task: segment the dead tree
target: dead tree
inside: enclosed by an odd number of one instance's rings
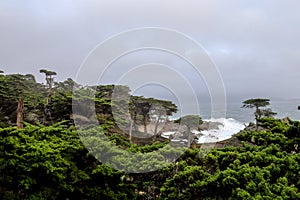
[[[21,100],[20,98],[18,102],[17,113],[17,120],[16,122],[17,128],[22,129],[23,127],[23,112],[24,106],[22,98]]]

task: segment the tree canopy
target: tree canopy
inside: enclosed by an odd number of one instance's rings
[[[277,114],[278,113],[273,112],[271,108],[261,109],[270,105],[270,99],[259,98],[255,98],[253,99],[249,99],[244,101],[243,104],[242,108],[255,108],[255,112],[254,112],[256,123],[256,127],[258,124],[258,119],[260,119],[262,117],[271,117]]]
[[[255,98],[253,99],[249,99],[244,101],[243,104],[244,104],[243,107],[246,108],[256,108],[265,107],[269,105],[270,105],[270,99],[259,98]]]
[[[300,141],[300,122],[294,121],[282,122],[284,121],[268,118],[261,118],[260,123],[268,130],[260,131],[244,131],[235,136],[243,143],[240,147],[229,146],[225,148],[213,149],[209,152],[205,149],[193,148],[188,149],[176,162],[172,163],[160,170],[146,173],[129,173],[116,170],[99,161],[92,156],[83,145],[76,131],[73,126],[69,127],[67,122],[62,122],[49,126],[34,125],[26,124],[24,129],[18,129],[14,127],[0,128],[0,147],[5,150],[0,152],[0,194],[3,199],[243,199],[300,199],[299,189],[300,185],[299,166],[300,157],[298,145]],[[128,139],[120,135],[110,135],[109,140],[131,152],[140,153],[152,152],[151,157],[158,156],[157,150],[165,146],[162,142],[144,146],[140,146],[129,143]],[[152,168],[154,163],[135,163],[139,166],[145,168]],[[132,164],[133,160],[120,158],[124,166]],[[117,151],[112,148],[107,151],[100,151],[112,155]],[[103,141],[100,148],[107,148],[107,142]]]
[[[57,73],[53,71],[50,71],[45,69],[41,69],[40,72],[41,73],[45,73],[46,76],[52,76],[57,75]]]

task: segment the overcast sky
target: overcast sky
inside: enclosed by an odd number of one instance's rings
[[[57,80],[61,81],[69,77],[75,79],[77,73],[84,60],[97,45],[113,35],[132,29],[144,27],[160,27],[178,31],[192,38],[203,46],[218,69],[224,82],[227,97],[229,101],[238,101],[253,97],[288,98],[300,98],[300,1],[296,0],[189,0],[69,0],[0,0],[0,68],[6,73],[30,73],[36,75],[38,81],[43,81],[43,76],[37,72],[43,67],[57,72]],[[178,71],[194,84],[194,88],[201,90],[203,94],[208,93],[205,89],[205,83],[200,76],[198,82],[192,81],[196,78],[192,70],[183,69],[184,62],[163,52],[144,50],[146,51],[126,56],[114,65],[115,69],[107,72],[105,80],[113,82],[118,67],[128,64],[132,65],[153,62],[166,64],[177,68],[181,62],[183,71]],[[136,58],[140,58],[139,62],[132,62]],[[148,87],[145,91],[152,91]],[[174,84],[178,83],[174,79]]]

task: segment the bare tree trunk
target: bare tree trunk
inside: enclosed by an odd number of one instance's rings
[[[152,139],[153,143],[158,136],[157,130],[158,130],[159,123],[161,119],[161,115],[158,115],[158,117],[156,121],[155,126],[153,140]]]
[[[48,105],[51,101],[52,93],[52,88],[54,79],[50,76],[51,77],[46,78],[48,85],[48,89],[47,94],[48,92],[47,99],[47,103]]]
[[[155,124],[154,135],[156,136],[157,135],[157,131],[160,119],[161,119],[161,115],[158,115],[158,118]]]
[[[131,120],[129,134],[129,138],[131,144],[132,142],[132,131],[134,123],[134,120]]]
[[[260,117],[258,113],[259,113],[259,108],[260,107],[256,106],[255,117],[256,125],[255,123],[256,127],[256,132],[258,129],[258,120]]]
[[[255,123],[256,121],[255,125],[256,129],[255,129],[257,132],[258,128],[258,119],[256,115],[255,117]]]
[[[147,134],[147,117],[148,116],[144,115],[144,134]]]
[[[23,127],[23,100],[21,99],[20,98],[18,102],[17,113],[17,123],[16,121],[17,128],[22,129]]]
[[[51,91],[49,88],[48,90],[47,93],[48,91],[46,104],[47,106],[51,101]]]

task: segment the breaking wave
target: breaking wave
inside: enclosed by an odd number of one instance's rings
[[[205,120],[203,121],[212,122],[218,122],[223,124],[224,125],[219,125],[219,129],[215,129],[200,131],[202,132],[195,131],[196,134],[199,133],[198,139],[198,143],[207,143],[216,142],[228,139],[232,137],[232,136],[245,128],[245,124],[239,121],[232,118],[224,119],[226,118],[221,118],[219,119],[215,119]]]

